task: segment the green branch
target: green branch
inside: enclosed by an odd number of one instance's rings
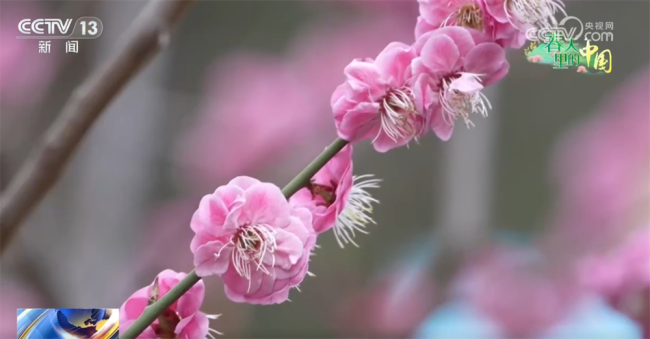
[[[201,280],[193,270],[188,275],[156,302],[146,307],[141,316],[125,331],[119,337],[122,339],[134,339],[144,331],[149,326],[167,309],[193,286]],[[299,190],[307,185],[312,177],[349,142],[338,138],[281,190],[287,199]]]

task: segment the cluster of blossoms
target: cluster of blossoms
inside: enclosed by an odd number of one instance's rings
[[[555,0],[420,0],[420,14],[415,31],[415,42],[410,45],[402,43],[391,43],[374,59],[367,58],[355,60],[344,69],[347,81],[336,89],[331,100],[339,137],[352,142],[370,138],[377,151],[384,152],[418,139],[431,129],[442,141],[451,138],[455,121],[460,118],[468,126],[474,126],[470,118],[475,114],[487,116],[490,105],[489,101],[481,92],[483,88],[498,81],[506,75],[510,67],[505,57],[504,48],[521,48],[525,42],[525,31],[531,28],[547,27],[556,24],[555,13],[564,12],[562,3]]]
[[[296,177],[302,182],[297,192],[286,194],[278,186],[245,176],[237,177],[203,198],[190,223],[194,236],[189,247],[194,257],[195,275],[202,278],[215,275],[223,279],[226,294],[231,301],[255,304],[277,304],[288,300],[290,290],[297,288],[309,273],[308,264],[319,234],[332,229],[340,245],[354,242],[356,232],[365,233],[365,226],[373,221],[369,214],[377,201],[367,192],[367,188],[377,188],[379,180],[369,176],[352,176],[352,144],[362,140],[371,140],[376,151],[383,152],[406,145],[432,131],[443,141],[451,137],[456,120],[461,119],[469,127],[474,114],[487,116],[491,104],[481,91],[485,87],[502,79],[510,69],[503,48],[522,46],[525,30],[532,26],[544,27],[555,23],[554,14],[563,7],[557,0],[426,0],[421,0],[414,44],[392,42],[375,58],[354,59],[344,70],[346,80],[334,90],[330,101],[341,146],[332,154],[327,150],[319,158],[324,165],[309,178]],[[206,316],[197,310],[204,293],[200,282],[162,314],[142,335],[201,338],[208,335]],[[148,304],[180,282],[181,274],[165,273],[170,276],[166,281],[162,273],[153,285],[137,292],[123,306],[126,319],[122,324],[132,324]]]

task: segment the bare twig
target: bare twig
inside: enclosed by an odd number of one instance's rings
[[[57,181],[71,156],[100,114],[125,86],[169,40],[170,30],[189,6],[192,0],[153,0],[143,11],[123,38],[122,45],[116,47],[116,51],[103,66],[93,73],[72,94],[61,114],[48,130],[42,140],[20,169],[0,200],[0,254],[4,252],[21,223],[54,185]]]

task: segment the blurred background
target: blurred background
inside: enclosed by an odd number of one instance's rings
[[[229,302],[218,279],[205,279],[208,294],[202,311],[223,316],[210,324],[228,338],[404,338],[413,336],[450,339],[517,338],[626,339],[616,329],[636,326],[649,335],[650,311],[650,4],[646,1],[586,1],[567,1],[567,12],[585,22],[614,22],[615,41],[597,43],[612,52],[612,73],[596,77],[527,62],[523,50],[509,50],[510,74],[485,92],[494,107],[487,119],[474,119],[475,129],[458,125],[450,142],[441,142],[431,134],[413,146],[378,154],[366,142],[354,147],[355,175],[372,173],[384,182],[373,194],[381,203],[373,212],[377,225],[356,239],[361,247],[339,248],[331,232],[322,236],[310,269],[318,278],[307,278],[286,304],[256,307]],[[353,58],[374,57],[391,41],[412,42],[418,7],[416,0],[394,1],[198,1],[181,20],[168,47],[127,86],[92,129],[60,181],[22,227],[10,249],[3,255],[0,273],[0,338],[12,338],[15,328],[14,310],[19,307],[120,307],[124,300],[166,268],[188,272],[192,269],[189,220],[201,197],[238,175],[248,175],[283,186],[336,137],[328,101],[334,88],[344,80],[342,70]],[[4,1],[0,2],[0,187],[5,188],[79,83],[109,55],[147,1]],[[38,54],[38,40],[16,40],[17,22],[24,18],[74,18],[91,15],[102,19],[104,31],[99,39],[79,41],[79,54],[65,54],[63,41],[53,40],[50,54]],[[583,325],[585,309],[602,311],[599,320]]]

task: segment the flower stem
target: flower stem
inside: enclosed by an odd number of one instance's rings
[[[146,307],[138,319],[125,331],[120,335],[120,339],[134,339],[138,336],[149,326],[167,309],[194,285],[202,279],[197,276],[193,269],[188,275],[156,302]],[[282,189],[284,196],[288,199],[299,190],[307,185],[312,177],[349,142],[338,138],[329,146],[303,170]]]
[[[338,138],[329,146],[304,169],[289,182],[282,190],[282,192],[287,199],[289,198],[299,190],[307,185],[312,177],[348,143],[347,141]]]

